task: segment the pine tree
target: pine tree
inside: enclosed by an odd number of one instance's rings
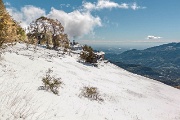
[[[2,13],[5,8],[2,0],[0,0],[0,13],[1,15],[1,11]]]
[[[94,63],[98,62],[97,61],[96,55],[95,55],[91,46],[89,46],[85,45],[84,47],[83,45],[83,50],[80,55],[80,58],[84,60],[86,61],[84,62]]]
[[[5,29],[4,31],[5,27],[4,20],[3,21],[4,18],[5,8],[2,0],[0,0],[0,49],[5,40]],[[0,53],[0,55],[1,55],[1,54]]]
[[[24,31],[17,23],[17,22],[13,20],[6,10],[6,9],[2,0],[0,0],[0,48],[4,42],[13,42],[17,40],[22,34],[23,36],[25,32]]]

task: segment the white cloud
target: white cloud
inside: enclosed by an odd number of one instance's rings
[[[137,3],[134,3],[130,6],[133,10],[144,9],[147,7],[142,7],[137,5]]]
[[[31,5],[27,5],[23,7],[22,7],[20,11],[16,10],[17,9],[10,7],[12,8],[7,8],[8,11],[13,18],[18,22],[20,22],[20,25],[24,28],[25,28],[34,20],[42,16],[45,16],[46,12],[45,14],[45,10]]]
[[[147,8],[146,7],[142,7],[137,5],[138,4],[134,2],[133,4],[123,3],[119,4],[115,2],[108,0],[98,0],[97,3],[85,2],[83,2],[83,6],[85,10],[91,11],[94,10],[109,9],[115,8],[126,9],[130,9],[130,8],[134,10],[143,9]]]
[[[95,17],[93,16],[88,12],[81,12],[77,10],[73,11],[74,12],[67,13],[61,10],[58,10],[54,8],[52,8],[50,13],[46,16],[52,18],[57,19],[61,22],[65,29],[65,32],[71,37],[78,37],[86,34],[93,33],[94,28],[97,26],[101,26],[101,19],[99,17]]]
[[[96,9],[96,8],[95,4],[88,2],[83,2],[83,9],[91,11],[92,10]]]
[[[116,8],[120,5],[118,3],[112,2],[109,0],[99,0],[96,6],[98,10],[99,9],[110,8],[110,9],[112,8]]]
[[[147,35],[147,39],[161,39],[163,37],[153,36],[149,35],[148,37]]]

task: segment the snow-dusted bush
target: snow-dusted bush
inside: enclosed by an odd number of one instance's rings
[[[86,97],[87,98],[91,100],[102,101],[100,102],[104,101],[100,96],[100,95],[99,91],[97,87],[83,87],[83,89],[81,91],[80,96]]]
[[[83,48],[83,50],[80,54],[80,58],[86,62],[92,63],[96,63],[97,61],[96,56],[93,51],[92,47],[85,45]]]
[[[49,91],[49,90],[55,94],[58,95],[59,91],[58,92],[59,87],[64,83],[61,81],[61,78],[56,78],[53,76],[51,76],[51,73],[54,72],[50,69],[48,69],[48,71],[46,73],[45,77],[42,78],[43,86],[40,86],[39,89],[42,90],[42,89],[45,90]]]

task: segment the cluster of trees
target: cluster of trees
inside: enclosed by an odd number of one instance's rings
[[[4,4],[2,0],[0,0],[0,47],[1,47],[3,43],[10,42],[18,41],[21,40],[21,41],[25,40],[29,43],[35,44],[36,43],[42,44],[46,44],[47,48],[51,48],[50,47],[51,44],[55,50],[59,46],[67,48],[69,47],[69,42],[67,34],[64,33],[64,28],[61,23],[57,20],[52,19],[45,17],[41,17],[37,19],[31,23],[30,24],[26,32],[25,31],[23,28],[21,28],[19,24],[14,20],[11,17],[6,10]],[[26,33],[27,31],[27,35]]]
[[[14,20],[11,17],[6,10],[2,0],[0,0],[0,48],[4,42],[13,42],[18,40],[25,41],[31,44],[46,44],[46,47],[49,48],[57,49],[59,47],[69,48],[69,42],[68,35],[64,33],[64,28],[61,23],[57,20],[56,20],[49,18],[43,16],[30,23],[30,24],[26,32],[25,31],[23,28],[21,28],[19,24]],[[85,45],[83,48],[83,50],[80,55],[80,58],[90,63],[95,63],[97,62],[97,58],[94,52],[93,51],[92,47]],[[26,33],[27,31],[27,35]]]

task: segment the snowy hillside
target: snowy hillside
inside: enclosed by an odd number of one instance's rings
[[[22,119],[29,120],[180,120],[180,90],[174,88],[153,80],[137,75],[128,72],[110,63],[100,62],[97,68],[90,65],[78,62],[78,56],[73,54],[71,55],[67,55],[57,51],[49,50],[39,47],[35,48],[31,45],[27,50],[25,44],[19,44],[19,43],[14,46],[6,48],[5,52],[0,60],[0,120],[24,120]],[[49,68],[53,70],[52,75],[62,80],[63,84],[59,91],[59,95],[55,95],[51,92],[43,90],[38,90],[39,86],[42,86],[42,78],[45,76],[46,72]],[[91,100],[80,95],[82,88],[87,86],[97,87],[103,101]]]

